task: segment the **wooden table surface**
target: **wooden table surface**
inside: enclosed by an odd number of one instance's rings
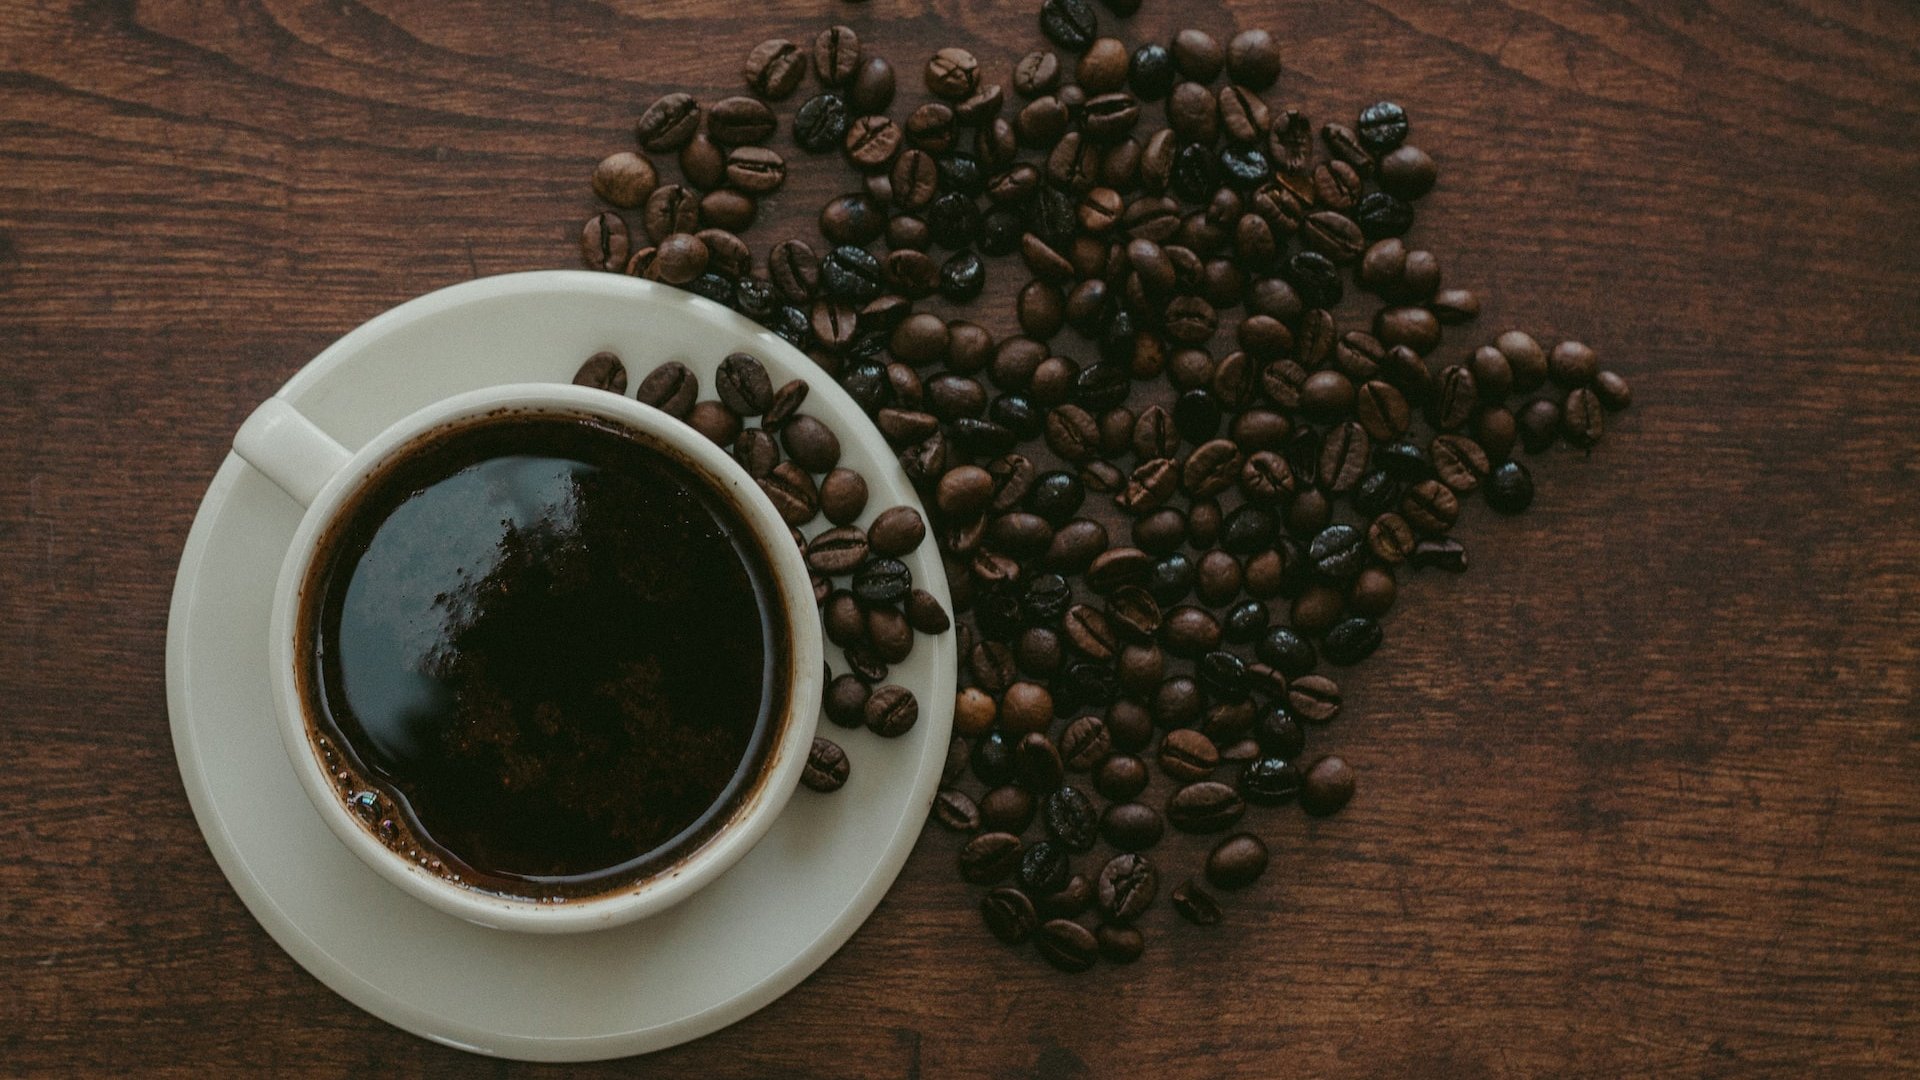
[[[1634,383],[1638,401],[1596,450],[1534,459],[1541,498],[1520,520],[1470,514],[1471,574],[1409,582],[1381,654],[1346,678],[1350,711],[1322,740],[1359,767],[1361,795],[1336,819],[1271,818],[1277,865],[1213,933],[1176,925],[1162,906],[1145,962],[1069,978],[988,939],[952,868],[953,838],[932,828],[872,920],[810,980],[725,1032],[605,1074],[745,1076],[1911,1075],[1920,1062],[1920,286],[1920,14],[1905,0],[1148,3],[1127,36],[1266,24],[1282,37],[1288,70],[1272,97],[1338,119],[1383,96],[1404,102],[1444,174],[1415,234],[1487,302],[1469,345],[1510,326],[1586,340]],[[163,643],[174,566],[203,489],[247,411],[340,333],[405,298],[481,274],[572,265],[593,162],[630,142],[636,109],[666,88],[732,93],[749,46],[847,20],[917,88],[919,64],[939,44],[969,45],[998,79],[1036,39],[1033,2],[566,3],[0,1],[0,1073],[545,1074],[561,1071],[483,1062],[392,1029],[331,994],[277,949],[242,907],[203,846],[176,773],[164,698]],[[753,239],[800,233],[845,175],[818,166],[770,203]],[[979,311],[1005,332],[1020,269],[1006,264]]]

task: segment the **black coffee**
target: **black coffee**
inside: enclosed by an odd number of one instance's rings
[[[723,824],[753,788],[787,694],[786,619],[765,555],[739,514],[704,479],[668,455],[594,419],[507,417],[478,421],[431,440],[372,478],[323,545],[309,578],[302,686],[342,793],[380,837],[404,854],[483,890],[556,899],[604,892],[664,866]]]

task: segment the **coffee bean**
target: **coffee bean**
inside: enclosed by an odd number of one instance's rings
[[[1309,214],[1301,232],[1302,241],[1310,248],[1323,254],[1338,264],[1356,263],[1366,248],[1366,236],[1357,221],[1332,209]]]
[[[904,141],[904,131],[888,117],[878,114],[858,117],[849,124],[841,141],[848,160],[856,167],[864,171],[872,172],[886,168],[898,153]]]
[[[1518,432],[1523,445],[1531,452],[1537,453],[1551,447],[1558,435],[1562,417],[1560,405],[1548,400],[1535,400],[1527,404],[1522,410],[1517,421]]]
[[[705,272],[708,256],[705,243],[689,233],[675,233],[664,238],[658,246],[651,276],[669,284],[682,285]]]
[[[1056,786],[1041,802],[1041,815],[1047,831],[1056,843],[1068,850],[1078,852],[1090,851],[1098,838],[1099,816],[1092,803],[1084,793],[1072,786],[1058,786],[1056,781]],[[1045,738],[1037,735],[1028,738]]]
[[[1185,832],[1200,833],[1220,831],[1229,827],[1245,813],[1245,803],[1233,788],[1217,781],[1202,780],[1179,787],[1167,800],[1166,817],[1175,828]]]
[[[819,574],[834,576],[848,574],[868,557],[868,543],[865,533],[856,526],[847,525],[830,529],[815,536],[807,545],[806,560],[810,569]]]
[[[944,787],[936,794],[932,811],[932,817],[943,826],[953,831],[969,833],[979,830],[981,822],[979,810],[973,799],[960,790]]]
[[[1482,477],[1486,476],[1490,468],[1490,463],[1484,450],[1474,441],[1464,436],[1452,434],[1441,434],[1432,441],[1428,452],[1438,479],[1453,491],[1463,494],[1470,492],[1479,486]]]
[[[1090,969],[1096,962],[1099,952],[1099,946],[1093,933],[1079,924],[1066,919],[1054,919],[1041,924],[1035,938],[1037,951],[1053,966],[1068,973],[1079,973]],[[1047,0],[1050,7],[1064,0]],[[1072,0],[1084,6],[1086,0]]]
[[[783,447],[790,458],[809,473],[824,473],[835,467],[840,459],[840,446],[837,436],[823,423],[810,415],[801,414],[794,417],[781,427],[780,436]]]
[[[1312,816],[1327,816],[1337,812],[1349,802],[1354,792],[1356,777],[1351,767],[1341,757],[1329,756],[1318,760],[1307,769],[1300,793],[1301,806]]]
[[[1148,782],[1148,775],[1144,762],[1128,753],[1117,753],[1102,761],[1094,771],[1094,788],[1103,796],[1116,802],[1127,800],[1144,790]],[[1125,732],[1127,725],[1115,723],[1110,730]]]
[[[1051,739],[1039,731],[1031,731],[1022,737],[1016,747],[1016,766],[1019,783],[1038,794],[1046,794],[1058,788],[1063,780],[1063,767],[1058,751]],[[1003,725],[1013,712],[1010,701],[1003,709]]]
[[[1604,431],[1604,407],[1595,391],[1583,386],[1569,393],[1561,410],[1560,432],[1570,445],[1580,448],[1588,448],[1598,442]]]
[[[601,351],[589,357],[577,371],[572,381],[576,385],[588,386],[609,391],[623,395],[627,384],[627,373],[624,365],[616,353]]]
[[[1217,901],[1194,881],[1189,879],[1175,887],[1170,896],[1174,908],[1184,918],[1197,926],[1213,926],[1220,922],[1222,913]]]
[[[1158,891],[1158,875],[1152,863],[1146,857],[1136,854],[1122,854],[1109,861],[1100,872],[1096,885],[1096,893],[1101,911],[1108,919],[1122,923],[1134,921],[1152,905]]]
[[[1045,687],[1030,682],[1000,682],[1001,688],[1004,692],[1000,713],[1002,728],[1015,733],[1042,732],[1050,725],[1054,712],[1052,695]],[[1009,653],[1006,661],[1008,681],[1011,680],[1012,659]],[[975,680],[984,684],[988,683],[976,668]],[[1000,681],[997,674],[993,681]]]
[[[1208,854],[1205,866],[1206,877],[1211,884],[1224,889],[1236,889],[1251,884],[1263,874],[1268,865],[1269,857],[1266,845],[1253,834],[1239,833],[1225,839]]]
[[[1026,940],[1038,926],[1038,919],[1034,906],[1025,894],[1014,888],[1002,887],[990,890],[981,900],[981,914],[991,933],[1005,944],[1018,944]]]
[[[814,70],[824,86],[841,86],[851,82],[860,68],[861,49],[857,35],[850,27],[834,26],[820,32],[815,38],[812,55]]]
[[[1255,28],[1239,32],[1228,44],[1226,62],[1228,73],[1233,82],[1258,91],[1272,85],[1279,75],[1281,65],[1280,50],[1277,41],[1267,31]]]
[[[611,211],[604,211],[589,219],[583,227],[581,237],[581,250],[583,263],[587,268],[619,273],[627,266],[630,249],[629,229],[623,218]]]
[[[1338,715],[1341,704],[1341,696],[1338,685],[1331,679],[1317,675],[1304,675],[1289,682],[1288,703],[1294,716],[1308,723],[1319,724],[1328,723]]]
[[[1424,480],[1412,487],[1403,498],[1401,512],[1407,522],[1420,532],[1430,534],[1442,533],[1451,528],[1458,514],[1458,501],[1452,490],[1437,480]]]
[[[1632,399],[1632,393],[1630,385],[1625,378],[1611,370],[1598,372],[1593,378],[1592,388],[1596,396],[1608,411],[1620,411],[1630,407]]]
[[[912,729],[920,716],[916,698],[910,690],[892,683],[875,688],[864,709],[866,726],[876,734],[889,738],[897,737]]]
[[[868,530],[869,542],[875,554],[890,557],[902,556],[916,549],[926,535],[925,523],[917,510],[902,506],[888,509],[875,518]]]
[[[778,189],[786,178],[785,160],[773,150],[757,146],[737,146],[727,154],[725,169],[726,180],[734,189],[754,195],[763,195]]]
[[[1338,621],[1326,634],[1322,647],[1322,654],[1332,663],[1344,666],[1355,664],[1372,654],[1381,642],[1382,633],[1379,624],[1371,617],[1355,616]]]
[[[1299,793],[1301,778],[1298,768],[1274,749],[1273,742],[1279,742],[1293,754],[1297,754],[1303,742],[1297,726],[1280,711],[1278,723],[1285,725],[1279,735],[1271,734],[1271,727],[1261,729],[1262,745],[1272,756],[1265,756],[1249,762],[1241,771],[1238,786],[1246,800],[1256,805],[1273,806],[1292,801]]]
[[[606,157],[597,165],[593,175],[593,187],[598,196],[614,206],[628,209],[640,207],[657,186],[658,178],[654,165],[645,155],[629,151],[622,151]]]
[[[782,39],[768,39],[757,46],[750,52],[745,65],[744,74],[746,83],[751,92],[764,99],[779,100],[789,96],[798,86],[804,77],[806,61],[799,47],[792,42]]]
[[[1160,746],[1158,759],[1163,771],[1176,780],[1195,781],[1205,779],[1219,763],[1218,752],[1212,741],[1192,729],[1179,729],[1167,733]]]
[[[1029,845],[1022,855],[1015,877],[1017,885],[1029,895],[1044,897],[1065,887],[1072,871],[1067,853],[1056,844],[1042,840]]]
[[[1039,19],[1042,32],[1055,46],[1077,56],[1087,51],[1098,35],[1098,18],[1089,0],[1044,0],[1040,10]]]
[[[644,110],[636,122],[636,135],[643,149],[654,152],[677,150],[689,140],[699,128],[702,114],[701,106],[691,94],[675,92],[664,95],[657,99]]]
[[[1345,493],[1355,489],[1368,470],[1372,445],[1366,429],[1356,421],[1345,421],[1330,429],[1321,445],[1318,466],[1318,476],[1321,484],[1330,492]]]
[[[1036,902],[1038,913],[1044,918],[1071,919],[1085,912],[1092,906],[1095,896],[1094,884],[1085,876],[1080,874],[1070,874],[1066,884],[1057,890],[1041,896]]]
[[[850,774],[850,763],[843,749],[832,741],[822,737],[814,737],[801,777],[803,785],[812,790],[823,793],[836,791],[844,785]]]
[[[975,836],[962,847],[959,857],[960,872],[963,879],[972,884],[992,884],[1012,874],[1023,858],[1024,848],[1018,836],[1008,832],[987,832]]]
[[[978,63],[973,54],[962,48],[948,47],[937,50],[927,62],[924,74],[927,89],[937,97],[958,101],[972,95],[978,88],[980,76]]]
[[[1191,147],[1198,147],[1204,156],[1206,144],[1211,144],[1218,135],[1220,123],[1218,99],[1202,83],[1189,81],[1177,84],[1170,93],[1166,106],[1167,120],[1173,131]],[[1187,185],[1188,190],[1182,193],[1197,202],[1206,185],[1207,160],[1203,155],[1186,167],[1201,170],[1201,175]],[[1180,169],[1182,153],[1176,151],[1174,165],[1176,172]],[[1169,181],[1177,185],[1181,182],[1177,178]]]
[[[636,390],[637,400],[683,420],[690,414],[698,394],[698,376],[678,361],[669,361],[660,365],[642,379]]]
[[[1591,383],[1598,372],[1598,361],[1595,352],[1585,344],[1575,341],[1564,341],[1554,346],[1547,359],[1547,370],[1554,382],[1566,388],[1582,387]]]
[[[915,631],[925,634],[942,634],[951,627],[951,620],[940,601],[929,592],[916,588],[910,592],[906,605],[905,613],[908,623]]]
[[[1180,72],[1188,78],[1203,84],[1209,83],[1220,74],[1226,59],[1226,52],[1211,35],[1196,29],[1184,29],[1176,33],[1171,44],[1172,57]]]
[[[808,152],[821,153],[840,145],[850,126],[852,117],[847,101],[840,94],[828,91],[810,98],[799,107],[793,119],[793,133],[796,144]]]

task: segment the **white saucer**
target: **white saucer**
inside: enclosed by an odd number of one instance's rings
[[[188,538],[174,591],[167,648],[168,699],[176,755],[197,820],[220,867],[256,919],[293,958],[347,1000],[392,1024],[441,1043],[480,1053],[533,1060],[590,1060],[648,1052],[699,1037],[752,1013],[800,982],[852,935],[892,884],[922,828],[948,748],[956,673],[951,637],[923,638],[890,678],[916,692],[922,717],[910,734],[893,740],[822,725],[853,761],[852,777],[837,794],[798,791],[768,835],[735,867],[692,899],[661,915],[618,929],[574,935],[523,935],[486,929],[437,912],[394,888],[350,854],[316,815],[286,759],[274,720],[264,638],[274,580],[302,510],[274,485],[230,453],[211,484]],[[718,362],[735,349],[759,355],[778,383],[807,376],[813,387],[803,409],[825,419],[842,439],[844,463],[867,476],[872,494],[866,518],[893,505],[921,506],[893,455],[854,403],[807,358],[752,322],[704,299],[620,275],[539,271],[473,281],[430,294],[374,319],[326,349],[279,392],[351,451],[398,417],[451,394],[506,382],[569,381],[584,357],[606,348],[624,357],[632,384],[659,362],[676,358],[698,373],[706,397]],[[907,559],[918,584],[949,602],[940,561],[929,541]]]

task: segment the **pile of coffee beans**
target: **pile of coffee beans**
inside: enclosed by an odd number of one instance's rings
[[[638,147],[602,161],[593,185],[607,205],[581,231],[586,265],[676,284],[745,314],[801,349],[868,412],[931,510],[909,528],[936,537],[953,599],[962,673],[949,764],[933,819],[962,835],[957,862],[991,932],[1069,971],[1138,958],[1163,874],[1148,852],[1176,833],[1206,838],[1192,873],[1166,874],[1168,907],[1194,925],[1227,918],[1218,895],[1258,881],[1271,857],[1250,823],[1268,808],[1295,803],[1312,816],[1335,814],[1354,796],[1355,772],[1342,758],[1308,752],[1309,733],[1341,715],[1342,690],[1330,673],[1375,653],[1402,580],[1419,571],[1465,571],[1469,553],[1452,528],[1473,497],[1508,515],[1531,505],[1535,482],[1514,451],[1593,446],[1631,391],[1581,342],[1543,343],[1520,329],[1469,339],[1481,299],[1444,276],[1439,255],[1411,239],[1439,171],[1400,104],[1382,101],[1320,126],[1284,100],[1279,39],[1255,28],[1222,40],[1195,28],[1159,43],[1109,37],[1089,0],[1044,0],[1037,27],[1051,45],[1017,58],[1005,83],[966,48],[939,48],[905,81],[848,26],[757,45],[744,62],[744,94],[705,105],[682,93],[651,103],[637,122]],[[854,567],[851,588],[822,588],[823,618],[846,663],[827,689],[830,720],[872,724],[886,652],[917,602],[887,566],[875,519],[864,538],[831,530],[805,541],[816,570]],[[770,238],[763,260],[739,236],[785,179],[787,159],[767,146],[783,126],[810,168],[846,168],[860,183],[819,209],[816,236]],[[1013,311],[959,317],[995,272],[1025,274]],[[722,442],[743,437],[712,409],[687,419]],[[663,183],[652,156],[677,154],[681,183]],[[1131,15],[1138,1],[1105,0],[1110,15]],[[775,504],[805,496],[774,479]]]
[[[951,629],[951,618],[936,596],[914,585],[910,568],[901,560],[922,544],[928,529],[918,509],[897,505],[875,515],[865,530],[855,523],[868,508],[867,478],[840,463],[841,445],[837,434],[822,420],[801,410],[810,390],[805,380],[791,380],[776,388],[762,360],[743,351],[725,357],[716,368],[714,398],[701,399],[698,374],[676,360],[658,365],[636,384],[635,399],[683,422],[725,450],[759,486],[785,522],[810,571],[825,637],[842,649],[847,673],[835,678],[829,661],[822,710],[833,723],[850,728],[863,727],[887,739],[904,735],[919,721],[919,702],[908,688],[886,682],[890,666],[910,657],[917,634],[940,635]],[[816,737],[801,778],[805,787],[825,793],[840,789],[850,776],[851,763],[842,747],[826,737]],[[602,351],[586,359],[573,382],[625,395],[629,375],[619,355]]]

